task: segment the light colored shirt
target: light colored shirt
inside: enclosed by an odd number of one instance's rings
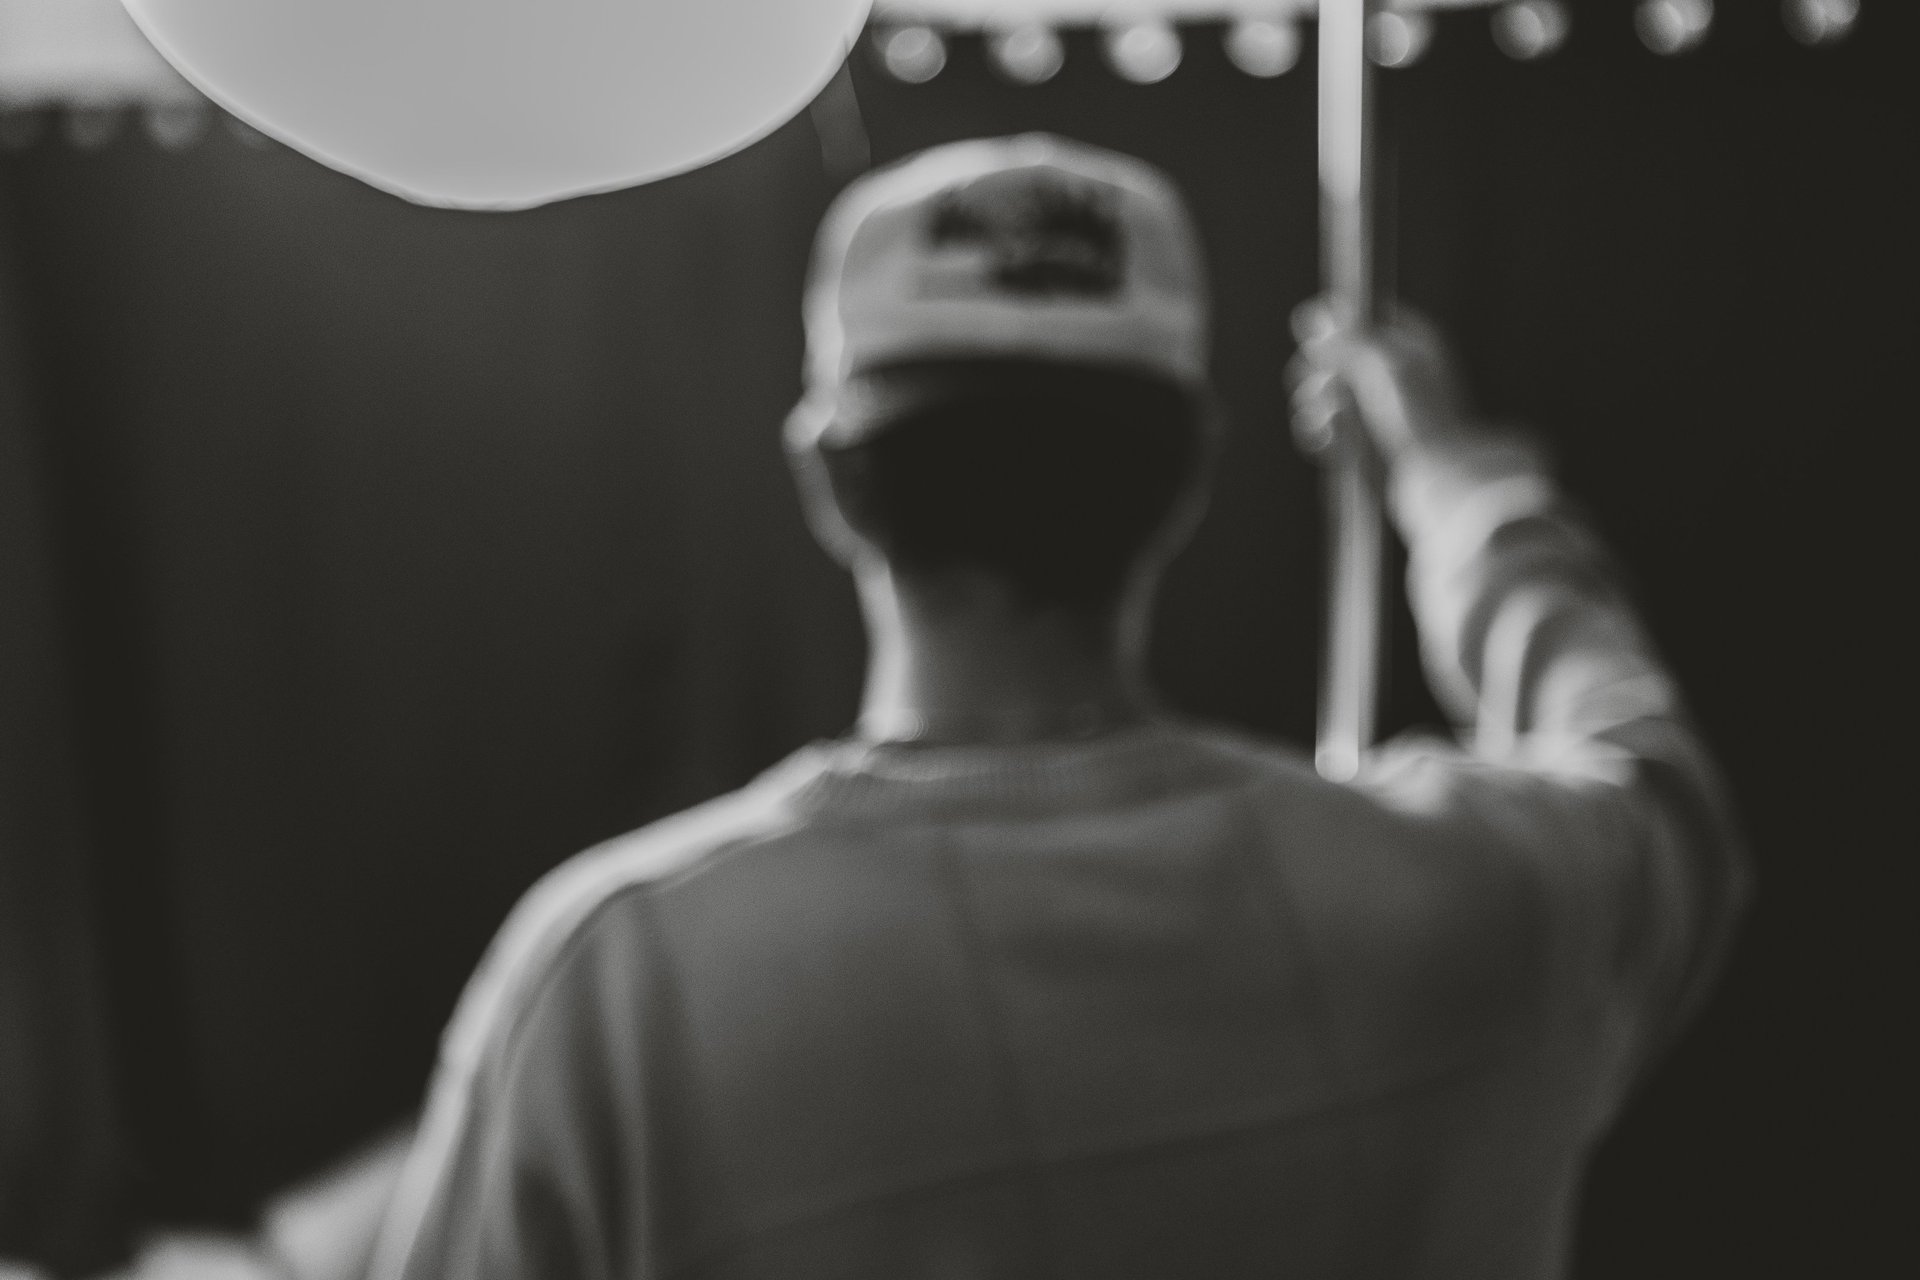
[[[1469,745],[1401,739],[1378,750],[1355,785],[1325,782],[1296,751],[1207,726],[1164,720],[1088,742],[969,748],[810,745],[740,792],[578,856],[534,888],[503,929],[451,1022],[422,1131],[377,1254],[376,1280],[693,1277],[735,1280],[1349,1276],[1538,1280],[1564,1275],[1584,1163],[1637,1078],[1699,1000],[1743,893],[1742,865],[1709,763],[1599,547],[1523,449],[1491,446],[1401,467],[1393,504],[1411,551],[1410,589],[1433,681]]]

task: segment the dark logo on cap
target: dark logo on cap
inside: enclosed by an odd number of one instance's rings
[[[1002,291],[1032,297],[1068,296],[1105,299],[1118,293],[1124,280],[1125,237],[1108,192],[1022,173],[1014,181],[983,180],[946,194],[934,206],[927,230],[929,244],[936,250],[969,250],[983,255],[986,279],[961,280],[941,270],[938,292],[977,292],[983,284]]]

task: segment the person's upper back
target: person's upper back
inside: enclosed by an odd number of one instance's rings
[[[503,936],[448,1050],[474,1096],[513,1099],[496,1119],[512,1158],[477,1147],[473,1210],[498,1196],[528,1213],[478,1224],[479,1257],[444,1274],[603,1274],[567,1263],[584,1241],[611,1241],[607,1274],[753,1276],[1547,1275],[1555,1272],[1582,1160],[1637,1057],[1633,958],[1604,921],[1630,917],[1630,903],[1595,898],[1589,871],[1566,864],[1591,838],[1574,829],[1556,846],[1524,802],[1503,831],[1499,780],[1461,769],[1458,756],[1405,754],[1381,787],[1338,788],[1290,754],[1213,731],[1159,725],[1086,744],[1006,750],[810,748],[738,795],[583,856],[533,894]]]
[[[1436,692],[1470,731],[1470,748],[1402,739],[1377,752],[1357,784],[1330,784],[1292,754],[1213,730],[1161,723],[1081,743],[948,749],[832,744],[805,750],[742,792],[574,859],[528,895],[474,981],[448,1034],[440,1080],[376,1262],[375,1277],[1239,1277],[1255,1275],[1520,1278],[1560,1276],[1584,1159],[1636,1078],[1701,998],[1743,896],[1742,862],[1709,759],[1594,541],[1526,454],[1492,448],[1401,464],[1395,509],[1411,546],[1411,591]]]

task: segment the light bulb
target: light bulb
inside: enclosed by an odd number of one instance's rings
[[[1563,0],[1518,0],[1495,11],[1492,21],[1493,38],[1500,49],[1517,60],[1534,60],[1550,55],[1564,44],[1570,29],[1570,18]]]
[[[1802,44],[1815,46],[1834,43],[1845,38],[1852,30],[1859,17],[1859,0],[1783,0],[1783,19],[1791,35]]]
[[[994,63],[1006,77],[1018,83],[1031,85],[1043,83],[1057,75],[1064,65],[1064,48],[1058,35],[1049,27],[1035,24],[1017,27],[996,34],[989,39],[989,47]]]
[[[1713,20],[1712,0],[1643,0],[1635,14],[1635,25],[1642,42],[1655,53],[1670,57],[1690,50],[1705,40]]]
[[[1367,23],[1368,56],[1378,65],[1392,68],[1405,67],[1419,60],[1430,46],[1433,35],[1433,23],[1425,13],[1403,13],[1389,10],[1375,13]]]
[[[1107,34],[1105,43],[1108,59],[1116,71],[1128,80],[1141,84],[1157,83],[1171,75],[1180,65],[1183,53],[1180,38],[1170,23],[1163,21],[1143,21],[1112,29]]]
[[[69,144],[80,150],[94,150],[104,147],[120,132],[123,121],[123,111],[115,106],[71,107],[62,114],[62,132]]]
[[[918,84],[930,81],[943,70],[947,62],[946,43],[939,33],[927,26],[913,25],[876,32],[875,43],[886,71],[896,79],[905,83]]]
[[[1297,29],[1288,22],[1273,19],[1251,18],[1235,22],[1224,35],[1226,52],[1235,66],[1248,75],[1264,78],[1278,77],[1296,66],[1301,50],[1301,41]]]

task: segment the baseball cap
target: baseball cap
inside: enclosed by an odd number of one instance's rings
[[[1198,237],[1178,191],[1165,173],[1131,157],[1045,133],[953,143],[924,151],[854,182],[832,205],[819,232],[804,304],[807,395],[788,428],[802,443],[829,433],[840,444],[864,438],[916,405],[946,394],[941,362],[988,370],[1013,364],[1084,367],[1142,374],[1198,389],[1207,377],[1208,298]],[[909,364],[917,376],[889,376]]]

